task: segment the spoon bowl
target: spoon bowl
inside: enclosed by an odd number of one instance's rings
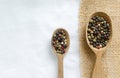
[[[68,30],[66,30],[62,28],[59,28],[55,30],[52,36],[52,41],[50,42],[53,42],[53,36],[54,36],[56,32],[61,31],[63,30],[66,34],[67,40],[67,46],[65,50],[65,53],[61,54],[57,53],[53,45],[51,43],[53,51],[57,56],[63,55],[61,56],[64,56],[65,55],[69,48],[70,42],[69,35],[67,31]]]
[[[111,29],[110,34],[109,40],[106,46],[102,48],[99,49],[95,48],[91,45],[90,45],[87,35],[88,24],[90,23],[87,24],[86,31],[86,40],[88,44],[88,46],[92,49],[95,54],[97,54],[99,52],[104,52],[107,48],[110,42],[111,42],[112,36],[112,24],[110,18],[106,13],[102,12],[97,12],[93,14],[90,18],[90,19],[95,16],[100,16],[105,18],[110,25],[110,31]]]

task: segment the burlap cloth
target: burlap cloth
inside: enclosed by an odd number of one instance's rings
[[[95,62],[95,58],[96,58],[94,53],[92,51],[88,46],[86,42],[85,36],[85,32],[86,24],[87,24],[90,17],[93,13],[98,12],[104,12],[108,14],[109,15],[112,22],[113,31],[112,42],[111,41],[110,45],[105,53],[102,58],[102,63],[105,74],[104,78],[120,78],[120,0],[81,0],[80,6],[79,21],[80,25],[79,23],[80,45],[80,56],[81,62],[82,74],[82,78],[91,78],[92,73],[93,71],[93,67]]]

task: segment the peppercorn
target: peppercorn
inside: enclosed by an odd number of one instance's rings
[[[66,53],[65,52],[66,47],[67,49],[67,36],[65,31],[63,30],[58,30],[58,32],[57,30],[53,36],[52,40],[52,44],[54,47],[57,53],[62,54]]]
[[[88,39],[90,43],[90,45],[91,45],[95,48],[99,49],[105,47],[107,44],[110,37],[110,31],[111,33],[110,28],[110,24],[105,17],[101,16],[96,15],[98,16],[93,16],[90,20],[88,26],[87,33]]]

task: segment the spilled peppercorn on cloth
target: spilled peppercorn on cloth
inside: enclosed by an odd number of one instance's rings
[[[92,76],[92,74],[94,66],[95,60],[96,58],[94,53],[89,47],[87,44],[85,36],[86,26],[89,21],[90,16],[94,13],[97,12],[104,12],[108,15],[109,15],[112,22],[113,33],[112,36],[112,41],[111,41],[109,46],[108,46],[107,50],[104,54],[102,58],[102,63],[104,71],[104,77],[102,78],[120,78],[120,34],[119,36],[120,32],[120,0],[81,0],[80,6],[79,21],[79,29],[80,37],[79,35],[80,43],[80,56],[81,62],[82,74],[82,78],[91,78]]]

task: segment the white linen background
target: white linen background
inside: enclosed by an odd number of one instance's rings
[[[52,51],[50,43],[53,32],[56,28],[61,27],[67,29],[70,35],[70,40],[71,42],[69,51],[66,54],[64,60],[64,78],[81,78],[80,70],[81,70],[80,66],[79,47],[78,49],[79,44],[78,40],[78,25],[79,5],[80,1],[78,0],[0,0],[0,78],[57,78],[57,70],[58,72],[57,65],[57,59],[55,55]]]

